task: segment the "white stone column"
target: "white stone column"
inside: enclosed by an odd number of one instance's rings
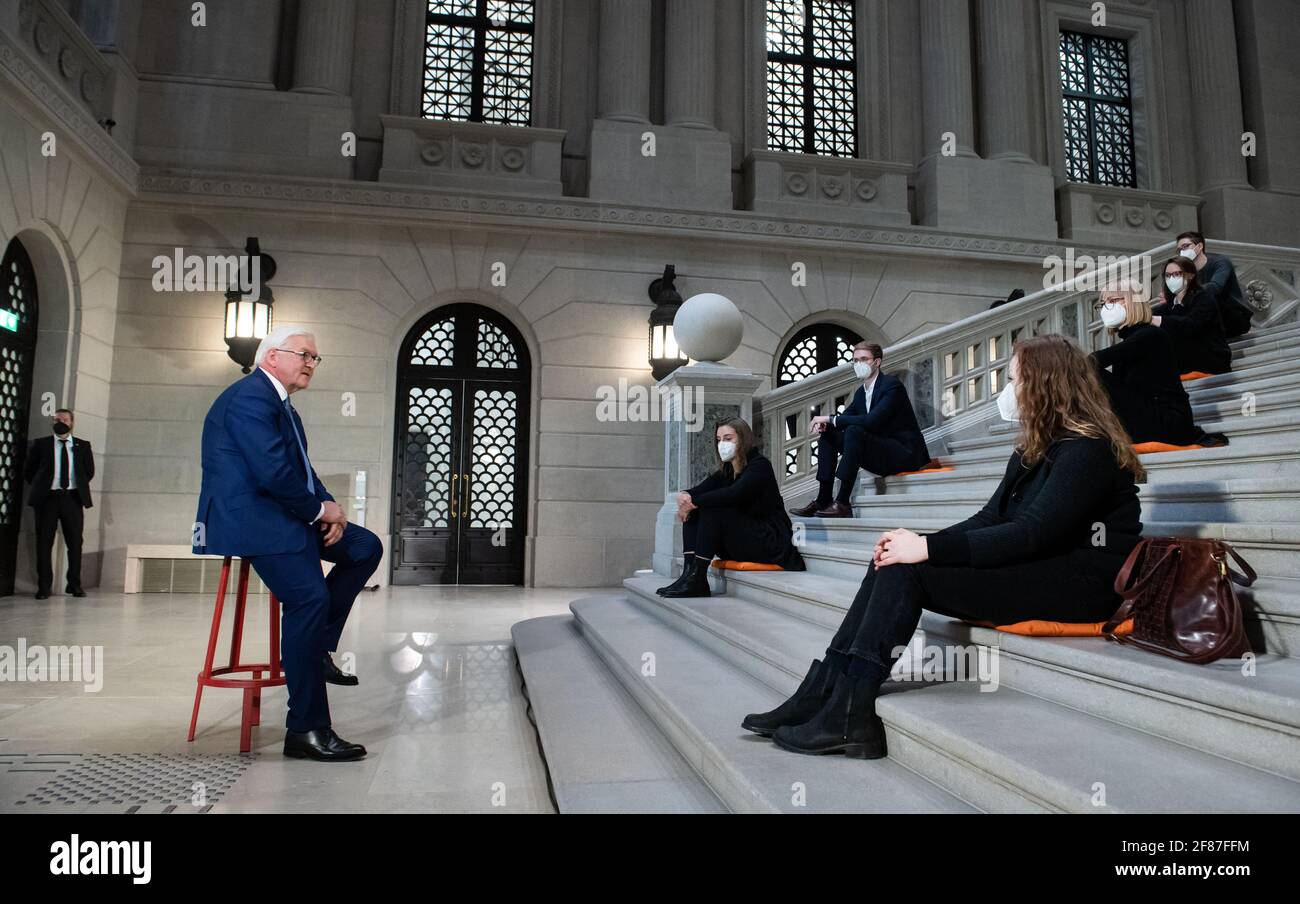
[[[1198,192],[1203,193],[1220,188],[1249,188],[1248,170],[1241,143],[1244,130],[1244,118],[1232,0],[1188,0],[1185,5],[1189,49],[1189,83],[1193,102],[1192,119],[1197,162]]]
[[[710,129],[715,128],[716,0],[666,0],[665,120],[667,125]]]
[[[600,0],[598,118],[627,122],[645,123],[649,121],[650,77],[651,0]]]
[[[985,158],[1034,163],[1030,104],[1031,68],[1025,22],[1032,18],[1032,0],[977,0],[980,100],[980,146]]]
[[[955,134],[957,156],[974,157],[974,113],[969,0],[920,0],[920,22],[922,57],[923,156],[928,157],[940,153],[946,132]]]
[[[356,12],[355,0],[300,0],[293,81],[293,90],[299,92],[347,96],[351,94],[352,67]]]

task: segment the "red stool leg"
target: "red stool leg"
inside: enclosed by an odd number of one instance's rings
[[[239,659],[242,646],[242,634],[246,609],[249,574],[249,562],[241,559],[237,596],[237,601],[232,640],[230,650],[230,670],[239,670]]]
[[[224,560],[217,593],[215,609],[203,669],[198,678],[195,700],[187,740],[192,742],[195,736],[197,720],[205,678],[210,678],[213,664],[227,587],[231,562],[231,557],[227,556]]]
[[[252,725],[256,726],[260,724],[261,702],[261,687],[257,687],[253,689],[252,708]],[[253,669],[252,674],[252,679],[256,681],[261,680],[262,670],[258,669]]]
[[[243,707],[241,722],[240,753],[248,753],[251,749],[251,735],[253,707],[254,688],[244,688]]]
[[[270,624],[270,678],[279,678],[281,674],[280,637],[280,605],[276,596],[272,592],[269,596]]]

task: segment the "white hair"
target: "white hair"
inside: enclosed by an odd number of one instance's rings
[[[303,327],[289,324],[275,327],[260,343],[256,352],[254,360],[254,366],[261,366],[268,352],[273,349],[281,347],[290,338],[294,336],[304,336],[315,339],[314,334]]]

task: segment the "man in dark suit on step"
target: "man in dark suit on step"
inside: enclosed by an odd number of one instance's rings
[[[853,348],[854,371],[863,382],[844,411],[837,415],[814,417],[809,429],[820,437],[818,448],[818,466],[819,496],[805,507],[790,510],[793,515],[804,517],[853,517],[850,501],[860,467],[879,477],[920,469],[929,463],[931,459],[905,387],[895,376],[882,373],[883,351],[878,344],[862,342]],[[840,489],[832,501],[835,477],[840,478]]]
[[[90,442],[73,436],[74,416],[70,410],[61,408],[54,413],[53,435],[32,440],[27,455],[23,480],[31,485],[27,503],[35,510],[36,528],[38,585],[36,599],[48,599],[53,585],[52,552],[56,530],[61,526],[68,556],[66,593],[78,598],[86,595],[81,585],[81,556],[84,519],[84,509],[92,506],[90,483],[94,475],[94,459]]]

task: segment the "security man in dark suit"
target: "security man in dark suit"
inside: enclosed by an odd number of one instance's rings
[[[852,517],[851,498],[859,468],[878,476],[886,476],[919,469],[932,461],[905,387],[896,377],[881,372],[883,351],[878,344],[862,342],[854,347],[853,362],[856,374],[863,382],[850,403],[840,415],[814,417],[809,428],[821,437],[818,446],[818,466],[819,496],[805,507],[791,510],[791,514],[802,517]],[[840,490],[831,501],[835,477],[840,478]]]
[[[35,509],[36,525],[38,587],[35,599],[48,599],[53,584],[52,551],[56,530],[61,525],[68,556],[66,593],[78,598],[86,595],[81,585],[81,559],[84,517],[84,509],[92,506],[90,483],[94,476],[94,458],[90,442],[73,436],[74,415],[70,410],[61,408],[54,413],[53,435],[33,440],[27,453],[24,480],[31,485],[27,503]]]

